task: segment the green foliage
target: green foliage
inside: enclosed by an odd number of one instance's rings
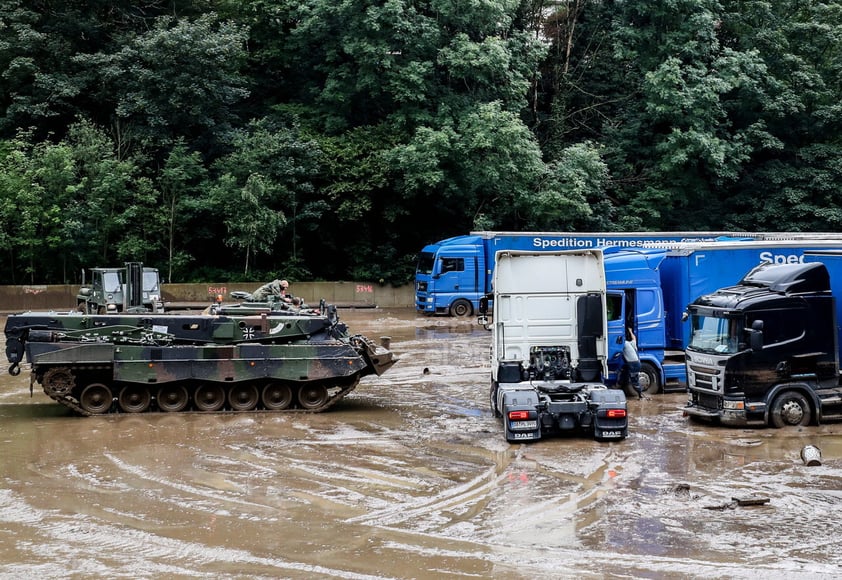
[[[540,150],[533,136],[517,116],[502,109],[499,101],[480,105],[453,121],[447,119],[440,128],[420,127],[409,143],[395,146],[387,155],[387,160],[397,174],[398,191],[412,203],[435,204],[440,213],[462,221],[464,230],[487,224],[503,227],[517,221],[516,206],[527,202],[535,193],[540,177],[545,170]]]
[[[198,152],[188,150],[183,139],[179,139],[170,151],[159,174],[159,187],[161,194],[161,210],[156,215],[150,216],[152,224],[157,224],[160,237],[167,241],[167,267],[164,279],[168,282],[174,280],[173,273],[183,274],[191,260],[189,254],[180,248],[198,242],[201,238],[194,228],[187,227],[201,211],[209,209],[207,196],[201,195],[207,178],[207,171]]]
[[[252,254],[271,253],[278,235],[285,226],[291,226],[292,258],[296,258],[296,225],[298,221],[319,220],[321,204],[314,194],[313,179],[319,169],[320,152],[315,143],[301,140],[294,129],[273,127],[268,121],[252,122],[246,129],[236,132],[232,144],[232,152],[217,161],[214,169],[221,176],[210,188],[210,208],[223,214],[223,220],[227,233],[226,244],[245,252],[245,272],[249,271]]]
[[[245,57],[244,47],[248,33],[243,27],[231,22],[217,22],[216,15],[210,12],[194,20],[165,17],[156,18],[153,29],[126,38],[126,42],[114,51],[75,55],[74,62],[80,66],[98,72],[91,77],[97,84],[98,95],[116,117],[127,123],[144,142],[156,144],[173,142],[178,135],[201,140],[222,137],[236,121],[233,106],[248,96],[246,81],[240,73]]]
[[[640,0],[632,2],[501,0],[214,0],[159,2],[30,2],[6,0],[0,8],[0,276],[10,282],[56,282],[75,279],[80,268],[137,259],[162,269],[168,281],[212,279],[216,282],[277,277],[335,279],[362,278],[396,284],[411,281],[417,250],[431,241],[477,229],[643,230],[763,229],[836,230],[842,227],[839,194],[842,122],[842,2],[823,0]]]
[[[528,218],[528,229],[564,231],[586,223],[593,214],[591,206],[598,206],[602,200],[609,175],[608,168],[594,144],[588,142],[572,145],[564,150],[557,161],[549,165],[538,195],[526,199],[523,212]]]
[[[734,213],[730,221],[738,228],[801,231],[842,231],[842,191],[839,186],[842,181],[839,147],[817,144],[799,150],[796,158],[770,160],[741,184],[745,192],[733,198]]]

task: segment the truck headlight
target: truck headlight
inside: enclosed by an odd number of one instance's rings
[[[723,400],[723,409],[734,410],[745,410],[745,402],[740,400]]]
[[[432,298],[434,297],[429,297],[425,300],[429,303],[432,303],[434,299]]]

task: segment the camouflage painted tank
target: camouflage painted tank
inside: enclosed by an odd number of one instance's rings
[[[269,411],[319,412],[329,408],[354,389],[363,376],[383,373],[396,362],[391,352],[360,335],[350,335],[332,306],[316,312],[293,312],[252,315],[176,315],[152,314],[90,315],[75,313],[31,312],[8,316],[5,331],[10,374],[17,375],[24,360],[31,364],[30,389],[38,382],[49,397],[81,414],[90,415],[112,412],[250,411],[259,409]]]

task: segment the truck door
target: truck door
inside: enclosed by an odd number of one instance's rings
[[[626,306],[625,295],[623,291],[613,291],[608,291],[606,301],[607,305],[608,345],[608,361],[609,371],[615,370],[619,364],[622,350],[622,339],[625,330],[626,310]]]
[[[457,300],[466,300],[470,303],[475,302],[479,275],[475,256],[441,256],[437,265],[435,288],[438,296],[437,307],[447,308]]]

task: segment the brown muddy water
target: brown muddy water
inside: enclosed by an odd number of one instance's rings
[[[489,334],[470,321],[416,317],[414,311],[369,309],[340,312],[350,329],[375,339],[389,335],[400,362],[382,377],[367,377],[351,395],[328,412],[316,415],[252,414],[115,415],[86,418],[75,416],[37,390],[30,399],[28,369],[13,378],[0,365],[0,573],[2,577],[412,578],[831,578],[842,571],[842,424],[787,430],[721,428],[690,423],[679,412],[687,396],[678,393],[630,403],[630,437],[622,443],[599,443],[587,438],[560,438],[519,445],[507,444],[487,405]],[[822,466],[806,467],[798,454],[809,443],[822,449]],[[767,505],[733,507],[732,497],[769,497]]]

